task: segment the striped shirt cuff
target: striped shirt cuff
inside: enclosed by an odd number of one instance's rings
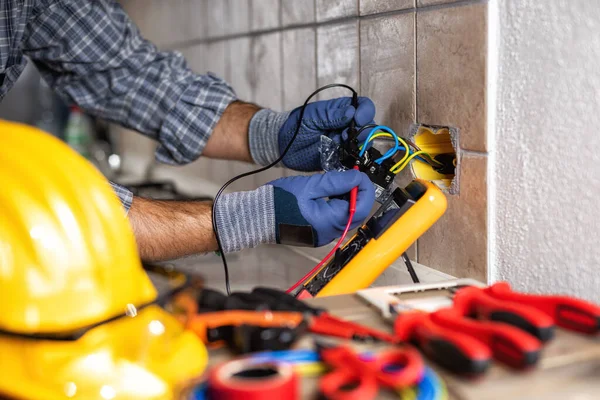
[[[252,159],[256,164],[264,166],[269,165],[280,157],[279,144],[279,133],[286,120],[287,120],[291,112],[277,112],[267,109],[262,109],[256,113],[250,121],[249,132],[249,146]]]
[[[237,99],[234,91],[226,82],[214,75],[209,74],[197,76],[194,82],[184,92],[173,109],[167,115],[164,121],[159,134],[159,145],[156,152],[156,159],[160,162],[173,165],[186,164],[196,160],[201,154],[215,126],[228,106]]]
[[[218,228],[219,236],[224,252],[228,253],[258,246],[260,244],[269,244],[276,243],[276,237],[273,187],[269,185],[264,185],[253,191],[231,193],[223,195],[216,204],[216,223]]]
[[[133,193],[126,188],[120,185],[116,184],[112,182],[109,182],[112,188],[115,193],[119,198],[121,202],[126,214],[127,214],[131,206],[133,199]]]

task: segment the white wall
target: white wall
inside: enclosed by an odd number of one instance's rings
[[[497,72],[496,93],[493,81],[489,89],[489,106],[496,111],[495,120],[493,166],[491,174],[490,205],[491,251],[489,276],[492,280],[507,279],[522,290],[573,293],[596,301],[600,301],[600,138],[600,2],[595,0],[498,0],[498,29],[490,23],[490,38],[498,37],[497,71],[493,57],[489,65],[492,78]]]

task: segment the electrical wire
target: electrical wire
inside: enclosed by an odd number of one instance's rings
[[[342,235],[336,244],[328,254],[310,271],[287,290],[286,293],[290,293],[305,282],[309,278],[323,266],[340,247],[345,239],[350,229],[354,215],[355,215],[358,191],[358,187],[356,187],[351,190],[350,194],[349,209],[349,217],[345,228]],[[353,170],[359,170],[359,166],[354,166]]]
[[[436,164],[441,167],[443,164],[434,159],[429,153],[425,153],[422,155],[426,158],[417,157],[417,159],[425,163],[427,163],[433,166]],[[403,138],[397,135],[398,139],[402,139],[416,151],[423,151],[420,147],[413,142],[406,138]],[[359,137],[361,133],[367,129],[375,128],[378,124],[368,124],[360,128],[357,135]],[[383,138],[387,137],[394,140],[393,136],[390,133],[385,136],[378,136],[379,134],[373,135],[379,138]],[[400,151],[405,149],[399,148]],[[362,145],[361,147],[358,149],[362,149]]]
[[[354,99],[358,96],[357,92],[351,87],[347,85],[335,83],[333,84],[326,85],[317,89],[309,96],[301,107],[297,126],[293,135],[286,147],[277,160],[268,165],[255,170],[240,174],[232,178],[221,187],[215,196],[213,201],[212,216],[212,225],[217,243],[218,251],[221,257],[224,269],[226,291],[228,295],[231,294],[229,272],[226,258],[220,238],[216,221],[216,206],[224,190],[232,183],[242,178],[249,176],[268,170],[281,162],[291,147],[300,131],[306,107],[311,99],[316,95],[321,92],[328,89],[338,87],[344,88],[350,90]]]
[[[405,149],[410,149],[407,143],[411,143],[407,139],[397,136],[398,141],[400,141],[405,147],[398,146],[397,151],[400,150],[404,151],[404,156],[399,162],[400,164],[405,161],[411,153],[407,153]],[[425,152],[419,153],[421,154],[429,159],[429,161],[419,156],[416,157],[420,161],[431,165],[435,162],[436,164],[441,165],[442,164],[432,159],[430,155]],[[374,139],[379,138],[386,137],[393,138],[392,134],[388,133],[376,133],[369,139],[369,143],[373,141]],[[362,150],[367,143],[366,142],[359,146],[359,150]]]
[[[377,126],[377,124],[368,124],[364,126],[363,126],[359,129],[357,133],[357,137],[364,131],[367,129],[370,129]]]
[[[286,293],[290,293],[294,291],[298,287],[301,285],[314,274],[322,268],[325,264],[335,253],[339,249],[348,233],[354,216],[354,212],[351,212],[346,226],[342,235],[338,241],[328,254],[312,269],[286,291]]]
[[[399,144],[399,138],[397,134],[390,128],[386,126],[382,125],[378,125],[371,130],[365,141],[365,144],[359,154],[359,157],[362,157],[366,151],[371,140],[371,139],[378,130],[380,130],[391,134],[395,142],[395,146],[391,148],[382,156],[374,161],[378,164],[381,164],[385,160],[389,158],[393,157],[398,150]],[[403,143],[407,148],[408,146],[404,141]]]
[[[393,166],[390,170],[392,173],[396,174],[403,170],[410,162],[413,159],[421,154],[425,154],[425,152],[423,151],[418,151],[409,156],[404,162],[400,161]]]

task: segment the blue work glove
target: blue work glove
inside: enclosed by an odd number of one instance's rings
[[[216,205],[216,221],[224,252],[238,251],[244,248],[254,247],[262,243],[275,243],[318,247],[329,243],[342,235],[349,217],[349,202],[336,197],[349,193],[352,188],[358,187],[356,210],[351,227],[353,229],[359,226],[368,215],[374,203],[375,197],[373,184],[365,174],[354,170],[341,172],[335,171],[309,176],[301,176],[282,178],[271,182],[253,191],[225,194]]]
[[[351,104],[351,97],[343,97],[335,99],[315,102],[308,104],[305,111],[301,128],[297,137],[283,160],[283,165],[288,168],[301,171],[321,171],[321,165],[319,149],[322,135],[328,136],[339,143],[343,132],[347,129],[353,118],[358,128],[373,122],[376,113],[375,106],[369,98],[363,97],[358,97],[358,106],[356,110]],[[289,112],[280,113],[266,109],[259,111],[251,120],[249,131],[249,146],[253,160],[259,165],[267,165],[279,158],[294,135],[300,117],[301,107]]]

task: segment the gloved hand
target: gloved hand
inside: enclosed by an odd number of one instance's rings
[[[343,97],[335,99],[315,102],[307,105],[303,118],[303,122],[299,133],[282,162],[285,167],[302,171],[320,171],[321,167],[319,148],[321,135],[326,135],[339,143],[342,135],[354,118],[357,128],[372,123],[375,116],[375,106],[369,98],[363,97],[358,97],[358,106],[356,110],[351,104],[351,97]],[[279,158],[295,133],[301,111],[301,106],[290,112],[279,113],[266,109],[262,110],[255,114],[250,123],[249,134],[250,151],[253,159],[257,164],[267,165]]]
[[[359,226],[368,215],[373,205],[375,197],[373,184],[365,174],[355,170],[341,172],[335,171],[309,176],[301,176],[282,178],[271,182],[253,191],[225,194],[216,205],[216,221],[224,252],[230,252],[256,246],[262,243],[275,243],[318,247],[329,243],[342,235],[349,217],[349,202],[336,197],[349,193],[352,188],[358,187],[356,210],[351,227],[353,229]]]

